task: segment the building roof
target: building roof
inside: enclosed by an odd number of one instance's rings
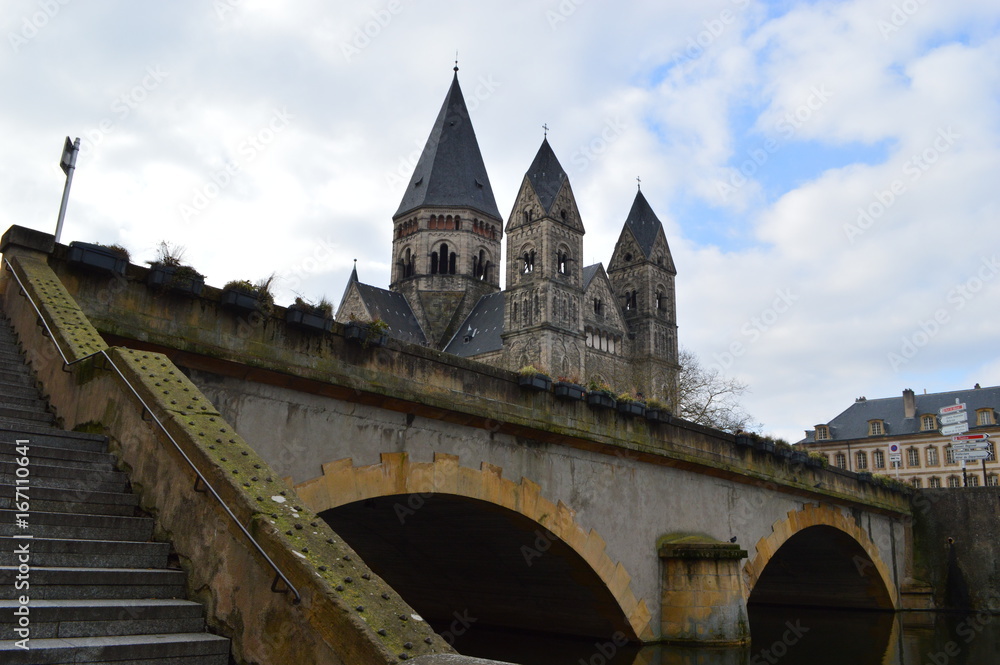
[[[496,292],[482,297],[444,350],[449,353],[463,357],[469,357],[502,349],[502,335],[504,327],[504,313],[505,301],[503,292]]]
[[[472,123],[458,82],[456,69],[455,76],[394,217],[404,214],[423,206],[469,207],[498,220],[502,219],[497,207]]]
[[[359,282],[355,285],[370,315],[381,319],[389,326],[388,334],[392,337],[399,340],[424,345],[428,344],[426,338],[410,306],[402,293],[390,291]],[[356,275],[352,278],[356,281]]]
[[[549,213],[567,176],[545,137],[538,151],[526,174],[546,213]]]
[[[662,230],[662,224],[650,206],[640,190],[637,193],[625,223],[631,230],[639,246],[645,257],[649,258],[658,235]]]
[[[597,263],[583,268],[582,273],[582,290],[586,291],[594,277],[603,269],[603,263]]]
[[[886,434],[890,438],[921,433],[920,418],[926,414],[938,414],[940,408],[958,403],[966,403],[969,416],[968,423],[971,431],[976,429],[976,410],[1000,407],[1000,386],[938,393],[914,395],[916,409],[914,418],[905,418],[904,397],[872,399],[859,398],[856,402],[828,423],[830,439],[822,441],[830,441],[868,438],[868,423],[872,420],[882,420]],[[815,429],[806,430],[806,436],[800,443],[815,443]]]

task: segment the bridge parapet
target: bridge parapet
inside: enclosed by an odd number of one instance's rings
[[[686,469],[758,486],[777,487],[812,499],[856,506],[891,514],[909,514],[908,494],[861,481],[855,473],[833,468],[818,468],[749,446],[737,446],[734,436],[675,418],[667,425],[608,411],[592,410],[584,402],[559,400],[550,392],[531,392],[521,389],[513,372],[392,339],[383,347],[364,348],[345,339],[343,326],[334,324],[332,333],[312,333],[285,324],[283,307],[267,313],[238,314],[220,304],[221,290],[206,286],[201,296],[179,297],[146,287],[147,268],[130,264],[125,277],[107,278],[72,268],[66,260],[66,247],[56,244],[47,261],[98,331],[110,342],[164,353],[182,367],[296,390],[530,439],[596,451],[608,455]]]

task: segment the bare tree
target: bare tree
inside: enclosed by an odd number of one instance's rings
[[[754,421],[739,402],[739,398],[748,391],[748,385],[734,378],[725,377],[717,368],[706,369],[695,354],[686,348],[679,351],[680,371],[678,377],[676,397],[673,401],[676,415],[691,422],[733,433],[740,431],[750,431],[760,429],[761,424]]]

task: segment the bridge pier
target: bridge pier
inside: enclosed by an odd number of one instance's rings
[[[747,557],[747,552],[735,544],[719,542],[706,536],[686,534],[672,534],[660,540],[658,553],[662,563],[661,624],[661,640],[669,642],[699,643],[723,645],[750,643],[750,630],[741,576],[740,561]]]

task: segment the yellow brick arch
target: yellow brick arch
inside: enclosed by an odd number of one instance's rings
[[[786,518],[780,519],[773,524],[771,533],[759,539],[755,547],[755,552],[744,565],[743,574],[745,589],[745,598],[749,596],[766,567],[780,547],[794,535],[807,528],[814,526],[827,526],[835,528],[849,535],[861,546],[873,563],[890,598],[893,607],[899,609],[898,593],[888,567],[879,554],[878,549],[869,536],[867,532],[836,508],[826,505],[807,504],[800,510],[788,511]]]
[[[517,482],[503,478],[501,468],[484,462],[479,469],[460,466],[458,456],[435,453],[433,463],[412,463],[406,453],[383,453],[379,464],[355,467],[350,457],[323,465],[323,475],[296,485],[295,489],[304,503],[316,513],[367,499],[399,494],[446,494],[484,501],[516,512],[542,526],[569,546],[589,565],[615,599],[635,633],[630,638],[646,641],[656,639],[650,625],[651,613],[645,601],[636,598],[630,587],[631,578],[621,563],[614,562],[605,552],[605,541],[596,531],[584,529],[575,519],[575,512],[561,501],[553,503],[541,494],[539,485],[525,478]]]

